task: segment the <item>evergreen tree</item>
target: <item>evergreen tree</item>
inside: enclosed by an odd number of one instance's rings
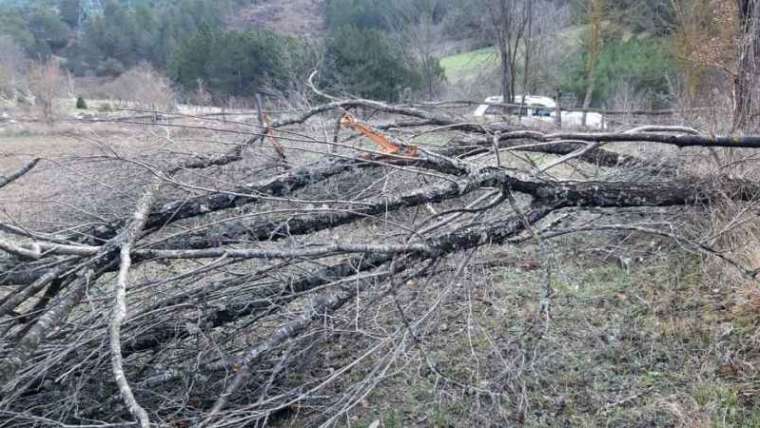
[[[383,99],[393,101],[398,100],[403,90],[418,90],[422,85],[422,77],[414,61],[405,54],[403,47],[391,40],[385,33],[375,29],[361,29],[353,25],[348,25],[335,30],[329,39],[325,53],[326,59],[321,74],[324,85],[350,94],[368,98]]]
[[[284,90],[287,84],[286,70],[289,64],[286,64],[285,41],[282,37],[267,31],[245,32],[246,33],[214,31],[206,27],[180,45],[170,66],[170,74],[173,80],[188,89],[196,88],[198,80],[205,82],[210,90],[223,95],[246,96],[253,96],[258,88],[271,87]]]
[[[0,34],[10,36],[17,44],[30,53],[35,44],[35,35],[31,32],[24,16],[18,8],[0,6]]]
[[[596,71],[597,79],[591,99],[594,106],[602,106],[621,85],[627,85],[632,92],[641,95],[648,95],[653,103],[661,102],[670,92],[670,83],[675,72],[675,64],[670,47],[665,39],[649,38],[644,40],[632,39],[624,42],[614,40],[607,43],[600,52]],[[584,52],[581,56],[573,58],[565,67],[567,71],[563,76],[562,91],[576,94],[577,98],[582,100],[588,86],[586,68],[589,52]]]

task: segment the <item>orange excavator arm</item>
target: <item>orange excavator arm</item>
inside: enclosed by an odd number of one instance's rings
[[[340,123],[342,127],[352,129],[360,133],[377,145],[382,153],[390,155],[399,154],[412,157],[416,157],[418,153],[416,147],[404,147],[395,143],[387,136],[380,132],[373,129],[368,125],[362,123],[349,113],[345,113],[341,118]]]
[[[265,133],[269,137],[272,144],[275,150],[279,156],[282,160],[286,160],[285,150],[283,146],[279,142],[275,134],[274,129],[271,125],[271,121],[267,115],[263,115],[263,119],[265,124],[266,124],[266,128]]]

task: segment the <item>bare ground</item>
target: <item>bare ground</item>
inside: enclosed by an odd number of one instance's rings
[[[229,17],[229,23],[232,27],[242,29],[252,29],[263,28],[283,34],[302,36],[312,36],[322,34],[325,30],[324,15],[321,10],[324,6],[324,0],[288,0],[286,6],[282,0],[259,0],[248,6],[241,9],[233,16]]]

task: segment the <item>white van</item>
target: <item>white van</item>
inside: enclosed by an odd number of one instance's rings
[[[515,104],[524,104],[524,107],[509,107],[506,114],[520,116],[521,123],[528,125],[535,125],[541,123],[556,123],[556,103],[552,98],[544,96],[525,95],[523,100],[523,95],[515,95]],[[485,99],[483,104],[479,105],[473,113],[474,117],[483,118],[501,116],[505,115],[504,108],[494,104],[503,104],[503,96],[493,96]],[[575,127],[583,127],[583,112],[577,111],[561,111],[562,126]],[[603,116],[599,113],[589,111],[586,115],[586,128],[595,129],[605,129],[606,125]]]

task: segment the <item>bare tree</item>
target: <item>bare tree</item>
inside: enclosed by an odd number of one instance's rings
[[[417,22],[410,27],[408,36],[412,42],[410,45],[414,51],[415,55],[420,62],[422,71],[427,98],[431,100],[435,97],[436,86],[441,80],[441,68],[439,64],[439,59],[436,53],[436,48],[442,37],[440,25],[436,24],[434,15],[437,2],[431,1],[419,3],[419,13],[417,16]]]
[[[55,119],[55,102],[65,89],[66,80],[58,62],[54,57],[46,61],[36,64],[32,67],[29,76],[29,85],[30,91],[35,98],[35,104],[39,110],[42,119],[51,124]]]
[[[528,93],[530,69],[530,63],[533,45],[535,44],[533,40],[534,2],[530,0],[527,5],[526,17],[527,21],[527,34],[524,40],[524,59],[523,82],[522,88],[523,92],[523,97],[520,104],[525,104],[525,97]],[[523,109],[521,107],[521,115]]]
[[[411,2],[406,0],[393,0],[391,10],[386,17],[386,24],[402,37],[412,56],[419,63],[423,81],[423,86],[426,97],[430,100],[434,98],[437,88],[443,77],[439,61],[439,54],[441,50],[441,41],[444,37],[441,23],[436,21],[437,15],[447,0],[423,0]]]
[[[489,13],[490,24],[489,28],[491,36],[498,51],[500,68],[500,87],[504,102],[509,103],[514,102],[516,73],[518,53],[528,25],[530,8],[525,5],[529,2],[521,0],[486,0],[486,7]]]
[[[544,1],[532,1],[529,6],[528,15],[531,17],[524,41],[525,60],[527,67],[523,71],[523,86],[522,91],[527,94],[553,94],[557,87],[557,83],[564,74],[563,65],[566,61],[565,57],[578,54],[568,49],[567,45],[557,41],[563,37],[563,33],[571,21],[569,4]]]
[[[170,80],[147,64],[142,64],[127,71],[106,86],[106,91],[112,96],[120,100],[132,103],[138,108],[154,111],[172,111],[176,103],[176,96],[172,87]],[[199,82],[199,90],[202,89],[202,82]]]
[[[746,130],[756,127],[757,118],[760,113],[760,85],[758,77],[760,73],[760,0],[737,0],[738,26],[739,35],[738,54],[738,65],[734,88],[735,97],[734,118],[734,128]]]
[[[596,71],[599,58],[601,53],[603,40],[602,29],[603,20],[604,16],[605,0],[588,0],[587,7],[590,27],[588,45],[588,58],[586,66],[587,78],[587,85],[583,103],[584,112],[582,121],[585,127],[586,122],[586,111],[590,106],[596,85],[597,75]]]

